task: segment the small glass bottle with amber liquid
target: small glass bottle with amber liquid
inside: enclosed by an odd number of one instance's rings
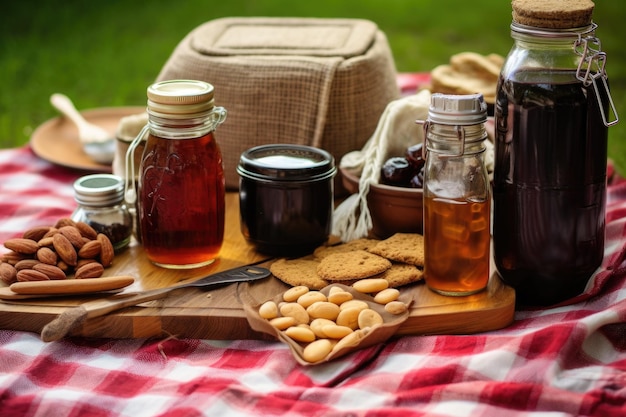
[[[147,257],[154,264],[168,268],[193,268],[211,264],[218,256],[223,242],[225,211],[225,184],[221,152],[214,136],[215,129],[226,118],[226,109],[214,105],[213,86],[205,82],[190,80],[172,80],[153,84],[148,89],[148,114],[147,137],[140,165],[137,197],[138,209],[137,214],[142,243]]]
[[[477,293],[486,288],[489,279],[490,251],[490,184],[484,160],[486,132],[484,124],[487,118],[487,106],[481,94],[465,95],[432,94],[428,120],[424,121],[425,139],[424,200],[424,242],[425,255],[424,276],[426,284],[430,289],[443,295],[462,296]]]

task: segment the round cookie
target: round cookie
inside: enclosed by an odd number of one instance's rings
[[[321,246],[315,249],[313,254],[316,258],[321,259],[329,255],[334,253],[347,252],[355,250],[368,250],[377,244],[380,241],[376,239],[364,238],[361,238],[350,241],[331,246]]]
[[[297,286],[305,286],[309,288],[318,290],[323,288],[330,283],[321,278],[317,273],[318,261],[309,259],[303,259],[302,258],[289,260],[285,259],[279,259],[270,265],[270,272],[277,278],[288,285]]]
[[[513,20],[519,24],[536,27],[550,29],[562,29],[582,27],[592,24],[592,14],[595,4],[590,0],[512,0]]]
[[[323,279],[330,281],[341,281],[359,279],[365,278],[382,273],[391,267],[391,262],[387,259],[364,250],[354,250],[354,251],[334,253],[327,256],[320,261],[317,270],[318,275]]]
[[[396,262],[409,264],[424,267],[424,239],[422,235],[414,233],[396,233],[390,237],[381,241],[369,251],[370,252]]]
[[[391,268],[375,277],[376,278],[383,278],[388,281],[390,287],[395,288],[419,281],[423,279],[423,271],[419,269],[414,265],[392,262]]]

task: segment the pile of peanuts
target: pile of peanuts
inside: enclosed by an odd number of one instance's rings
[[[42,226],[34,227],[24,232],[21,237],[6,240],[3,245],[11,251],[0,256],[0,280],[8,285],[18,281],[64,280],[73,274],[75,279],[92,278],[97,278],[103,275],[104,269],[112,264],[114,257],[114,249],[110,240],[106,235],[97,232],[90,226],[83,222],[75,222],[67,217],[59,220],[52,226]]]
[[[354,298],[352,293],[339,286],[331,286],[328,291],[328,296],[317,290],[310,290],[305,286],[294,286],[282,294],[282,302],[267,301],[259,307],[259,315],[288,337],[304,346],[302,357],[306,362],[315,363],[325,358],[330,354],[345,347],[354,346],[374,328],[384,323],[383,317],[366,301]],[[383,305],[386,312],[397,315],[407,312],[408,306],[403,302],[397,300],[400,294],[399,290],[389,287],[389,283],[385,279],[372,278],[358,280],[352,286],[353,290],[373,296],[373,302]]]

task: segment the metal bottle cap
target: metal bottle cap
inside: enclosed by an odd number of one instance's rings
[[[454,95],[435,93],[431,95],[431,101],[428,118],[431,123],[450,125],[472,125],[486,122],[487,118],[487,105],[482,94],[458,95]]]
[[[76,180],[74,184],[75,198],[76,202],[82,205],[97,207],[106,207],[119,204],[123,201],[124,189],[124,182],[122,178],[118,176],[110,174],[93,174],[84,176]]]

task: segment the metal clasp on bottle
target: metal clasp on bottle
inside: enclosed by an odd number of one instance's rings
[[[584,37],[580,34],[574,44],[574,50],[581,58],[577,70],[577,78],[582,82],[585,87],[592,85],[597,99],[604,125],[608,127],[616,124],[619,120],[618,114],[608,87],[607,76],[605,69],[606,61],[606,53],[601,50],[601,44],[599,39],[593,36]],[[606,114],[604,106],[605,98],[608,102],[609,111],[609,115]],[[615,120],[609,121],[608,118],[612,112]]]
[[[464,155],[465,145],[465,130],[463,126],[459,125],[455,125],[456,134],[460,145],[458,153],[452,154],[444,154],[439,157],[460,157]],[[417,124],[423,124],[425,146],[422,147],[422,157],[425,161],[428,151],[428,142],[430,141],[428,137],[428,132],[430,127],[432,123],[430,120],[416,120]]]

